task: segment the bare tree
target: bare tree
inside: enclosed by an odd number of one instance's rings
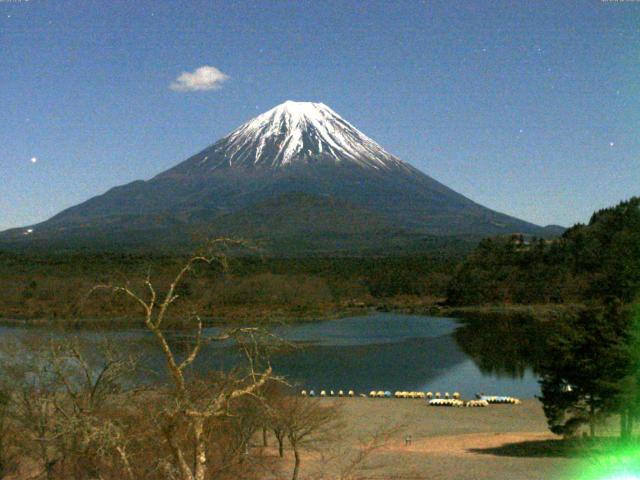
[[[243,243],[227,239],[217,239],[212,245],[219,248],[213,254],[195,256],[189,259],[175,277],[164,295],[159,295],[148,276],[145,282],[146,294],[138,294],[129,285],[119,286],[101,286],[96,288],[109,288],[115,292],[123,293],[135,301],[143,310],[145,327],[154,335],[163,353],[172,387],[172,403],[166,407],[163,432],[172,455],[176,476],[181,480],[205,480],[210,471],[206,430],[215,420],[229,416],[231,403],[245,396],[257,396],[264,385],[272,376],[272,369],[269,363],[256,362],[257,338],[260,332],[257,328],[236,328],[227,330],[214,337],[203,338],[203,320],[194,312],[191,317],[195,330],[194,339],[190,349],[184,355],[178,356],[171,347],[165,331],[165,323],[169,307],[179,298],[178,288],[186,275],[193,271],[197,264],[218,265],[225,272],[228,268],[228,259],[224,249],[231,245],[238,245]],[[248,366],[244,375],[229,376],[216,390],[203,395],[201,390],[189,383],[185,371],[195,362],[204,342],[237,340],[248,354]],[[187,431],[188,442],[181,441],[181,431]]]
[[[9,413],[10,398],[3,385],[0,385],[0,478],[3,478],[9,469],[12,458],[10,451],[10,443],[9,438],[10,432],[9,423],[10,411]]]
[[[117,432],[117,425],[109,416],[112,411],[109,404],[115,402],[119,408],[130,396],[123,391],[123,381],[136,368],[138,358],[120,354],[111,343],[104,341],[99,345],[84,345],[78,337],[66,341],[50,341],[51,365],[59,391],[55,394],[54,413],[68,427],[65,435],[60,438],[59,449],[65,451],[65,458],[71,460],[69,467],[76,477],[88,473],[98,477],[104,459],[114,452],[119,452],[119,458],[124,452],[120,441],[123,437],[122,432]],[[88,358],[87,351],[94,353],[93,358]]]
[[[339,410],[336,404],[328,404],[318,400],[295,396],[290,396],[281,404],[284,408],[283,414],[286,436],[294,452],[294,467],[291,480],[297,480],[300,471],[302,447],[307,444],[332,437],[341,426],[339,422]]]
[[[23,465],[32,458],[43,472],[40,476],[50,479],[57,477],[67,478],[71,476],[81,478],[87,474],[97,477],[104,451],[103,444],[99,441],[109,421],[105,413],[108,403],[116,397],[122,401],[121,381],[129,372],[133,364],[131,359],[118,357],[112,349],[90,347],[94,354],[102,359],[88,359],[85,352],[90,348],[81,345],[79,339],[46,341],[28,336],[21,341],[3,342],[3,380],[11,382],[11,393],[8,397],[9,423],[13,433],[14,443]]]
[[[288,398],[293,392],[285,390],[284,385],[273,382],[269,382],[263,391],[264,401],[261,408],[262,414],[263,428],[272,432],[277,441],[279,457],[284,458],[284,443],[286,439],[286,433],[288,410],[287,411]],[[267,447],[266,433],[267,432],[263,431],[263,446]]]
[[[338,476],[339,480],[356,480],[361,479],[363,470],[370,470],[376,467],[369,465],[371,457],[388,443],[390,439],[400,431],[401,426],[395,426],[388,428],[381,428],[377,430],[369,437],[360,441],[360,445],[354,454],[350,455],[341,452],[340,457],[347,460],[345,464],[340,468]]]
[[[69,428],[54,415],[56,402],[56,383],[55,374],[51,368],[51,352],[33,345],[28,345],[30,338],[23,342],[4,340],[3,345],[3,379],[11,384],[11,419],[14,423],[14,430],[18,430],[22,433],[15,438],[15,445],[22,460],[31,459],[43,470],[40,476],[49,480],[53,478],[54,468],[64,457],[64,451],[57,447]]]

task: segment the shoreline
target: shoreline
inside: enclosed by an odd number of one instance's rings
[[[256,309],[240,312],[229,310],[217,316],[202,317],[204,327],[219,327],[232,326],[248,322],[254,325],[291,325],[343,319],[343,318],[365,316],[380,313],[392,313],[408,315],[455,318],[470,321],[477,320],[516,319],[527,318],[545,321],[552,321],[561,317],[564,313],[582,307],[576,304],[512,305],[444,306],[433,304],[422,304],[417,302],[412,305],[389,303],[348,307],[298,314],[277,309]],[[100,329],[120,329],[145,328],[143,317],[99,317],[67,318],[53,317],[49,318],[7,317],[0,316],[0,327],[42,328],[47,327],[85,330]],[[175,318],[167,318],[167,326],[171,329],[183,329],[192,328],[193,323]]]

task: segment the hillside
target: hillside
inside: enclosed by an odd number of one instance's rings
[[[589,301],[613,297],[630,302],[640,289],[640,197],[634,197],[615,206],[598,211],[593,214],[588,224],[575,224],[554,241],[541,240],[530,242],[519,236],[490,238],[483,241],[459,267],[449,287],[448,298],[450,303],[460,305],[491,303],[560,303]]]

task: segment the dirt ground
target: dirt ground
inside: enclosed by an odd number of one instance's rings
[[[335,402],[341,405],[345,424],[331,441],[317,446],[317,451],[307,451],[303,457],[301,477],[305,479],[340,478],[340,473],[356,456],[360,445],[370,439],[376,432],[392,430],[391,434],[382,446],[369,456],[352,478],[365,479],[399,479],[516,480],[549,480],[569,478],[584,459],[569,458],[562,449],[559,439],[548,431],[540,403],[536,400],[525,400],[519,405],[494,405],[484,408],[429,407],[423,400],[348,398],[344,399],[323,399],[322,402]],[[288,461],[284,459],[282,474],[285,478]]]
[[[589,466],[588,459],[569,455],[565,443],[548,431],[541,405],[536,399],[525,400],[519,405],[494,405],[483,408],[428,407],[425,400],[350,398],[326,398],[319,401],[340,406],[340,425],[328,433],[330,439],[304,446],[299,480],[539,480],[563,480],[576,478],[576,473]],[[291,478],[294,463],[291,449],[285,443],[285,459],[279,459],[275,438],[269,437],[268,447],[263,447],[261,432],[252,443],[252,454],[245,466],[250,478],[260,478],[266,480],[285,480]],[[377,448],[361,462],[356,461],[364,445],[381,432],[386,432]],[[25,466],[22,473],[6,480],[33,478],[33,467]],[[350,471],[348,467],[355,464],[356,468]]]

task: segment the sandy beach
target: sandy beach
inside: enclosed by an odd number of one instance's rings
[[[355,456],[359,446],[377,431],[395,429],[383,446],[373,453],[353,478],[365,479],[438,479],[479,480],[557,479],[566,478],[566,474],[578,467],[582,460],[568,458],[559,447],[559,438],[548,431],[541,405],[536,399],[526,399],[519,405],[494,405],[484,408],[462,408],[430,407],[420,400],[352,398],[326,399],[322,402],[334,402],[341,405],[345,426],[329,444],[317,444],[317,451],[308,450],[303,461],[302,477],[307,479],[338,478],[340,471]],[[282,474],[285,479],[288,463],[282,465]]]

